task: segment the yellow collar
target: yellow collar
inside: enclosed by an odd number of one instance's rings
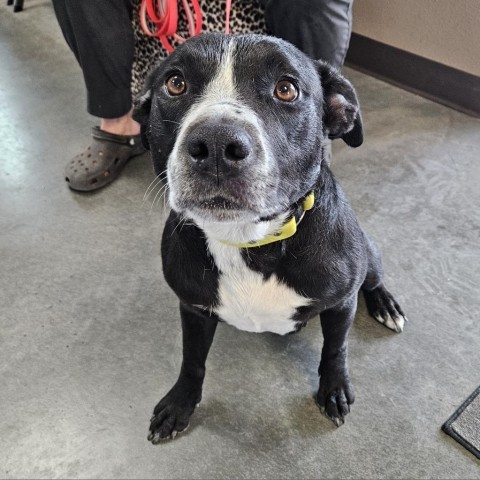
[[[223,244],[239,248],[247,248],[258,247],[283,240],[291,237],[296,233],[297,229],[305,214],[305,212],[312,209],[315,201],[314,192],[312,191],[304,198],[302,203],[303,211],[297,223],[294,215],[276,232],[267,236],[263,239],[256,242],[238,243],[233,243],[225,241],[221,241]]]

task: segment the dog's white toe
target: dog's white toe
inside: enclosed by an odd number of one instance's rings
[[[388,328],[398,333],[402,332],[407,319],[403,316],[398,314],[393,316],[393,317],[387,312],[382,315],[380,314],[376,314],[375,317],[376,320],[384,325]]]

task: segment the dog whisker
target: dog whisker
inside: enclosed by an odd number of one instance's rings
[[[155,204],[158,197],[161,199],[162,194],[163,194],[167,191],[168,187],[168,184],[164,184],[159,190],[155,196],[153,201],[151,205],[150,211],[152,210]]]
[[[151,193],[156,187],[162,179],[162,176],[166,173],[166,169],[164,171],[158,174],[152,181],[147,188],[143,198],[143,202],[145,202]]]
[[[155,183],[157,183],[160,178],[160,175],[156,175],[152,181],[151,181],[146,190],[144,195],[143,200],[145,200],[145,199],[148,195],[149,190],[153,187]]]
[[[165,185],[163,185],[159,187],[154,197],[152,203],[151,201],[151,206],[150,210],[152,210],[154,206],[158,196],[164,191],[165,187]]]
[[[173,236],[175,232],[180,225],[186,221],[186,218],[182,215],[180,219],[172,232],[171,236]],[[181,232],[181,229],[180,230]]]
[[[167,199],[166,197],[169,190],[169,186],[168,183],[163,187],[162,192],[157,202],[157,205],[159,205],[163,198],[163,208],[165,212],[167,205]]]

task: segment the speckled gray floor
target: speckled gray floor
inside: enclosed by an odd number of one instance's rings
[[[0,477],[97,478],[480,478],[480,463],[440,430],[440,426],[479,383],[480,337],[479,253],[480,205],[480,121],[347,69],[347,73],[359,90],[366,127],[366,144],[356,151],[339,144],[335,149],[334,168],[365,226],[383,248],[388,284],[411,320],[403,334],[395,335],[368,317],[362,302],[350,338],[350,366],[358,398],[344,426],[338,429],[320,415],[313,401],[321,336],[317,321],[295,336],[252,335],[221,324],[210,356],[203,402],[193,418],[189,432],[172,442],[154,447],[146,441],[148,421],[154,404],[173,383],[180,367],[181,338],[176,298],[162,280],[159,241],[165,216],[163,209],[141,199],[153,176],[147,155],[133,161],[115,184],[94,195],[73,194],[63,183],[63,163],[86,145],[92,120],[85,114],[82,77],[57,28],[49,0],[27,0],[27,9],[15,18],[3,1],[0,7],[0,369]]]

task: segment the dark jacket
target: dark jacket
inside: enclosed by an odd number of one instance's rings
[[[289,41],[315,59],[324,59],[339,69],[343,64],[350,40],[352,19],[352,8],[353,0],[258,0],[265,8],[265,17],[268,28],[271,34]]]

